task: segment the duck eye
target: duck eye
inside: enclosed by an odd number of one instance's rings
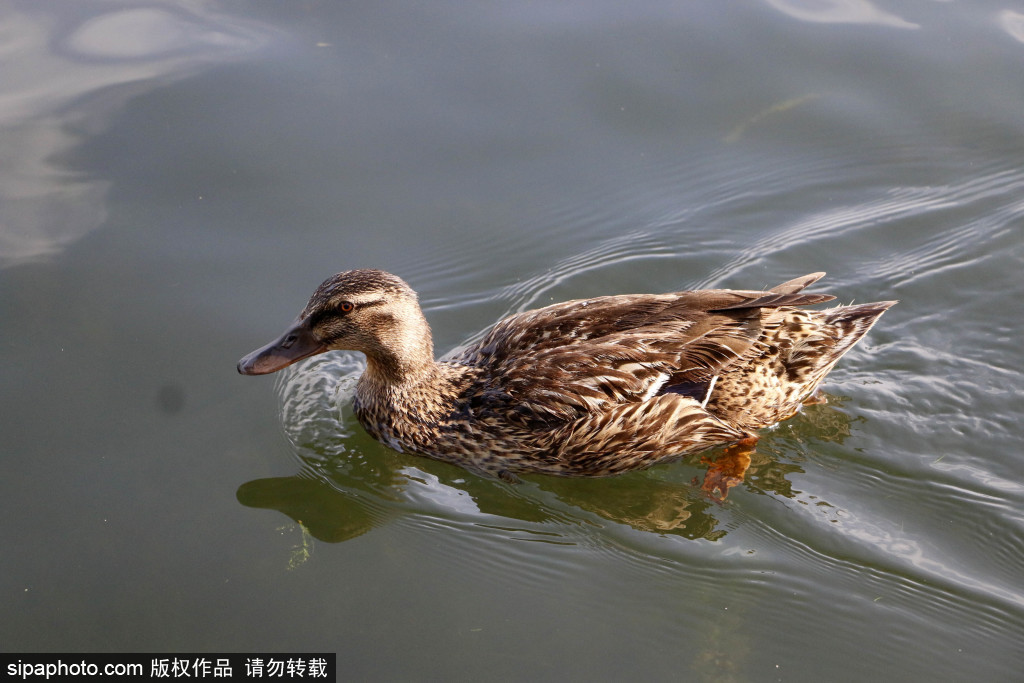
[[[340,303],[338,309],[343,313],[350,313],[356,307],[353,303],[346,301]]]

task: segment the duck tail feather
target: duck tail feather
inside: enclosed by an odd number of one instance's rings
[[[817,281],[827,274],[824,272],[816,272],[803,276],[799,277],[783,283],[772,288],[769,291],[780,294],[793,294],[798,292]]]

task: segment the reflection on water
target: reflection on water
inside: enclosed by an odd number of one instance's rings
[[[57,53],[79,62],[97,60],[107,63],[114,61],[138,62],[167,61],[169,57],[188,55],[190,60],[196,59],[196,53],[208,53],[201,58],[210,58],[209,52],[248,52],[259,42],[251,30],[244,32],[234,19],[234,25],[225,24],[227,17],[216,17],[208,12],[203,16],[202,5],[193,4],[198,13],[186,13],[181,5],[127,9],[100,14],[84,21],[65,35],[56,45]]]
[[[5,64],[0,73],[0,268],[52,255],[102,224],[107,219],[106,198],[109,183],[70,171],[62,160],[86,136],[102,130],[130,98],[188,75],[204,64],[232,59],[267,45],[275,32],[247,20],[211,11],[209,3],[198,0],[187,2],[148,3],[145,8],[112,8],[108,2],[86,1],[62,5],[49,3],[44,12],[28,4],[5,4],[0,10],[0,46]]]
[[[779,115],[820,97],[820,94],[807,94],[780,102],[774,104],[757,113],[738,125],[723,138],[727,144],[736,144],[750,128],[758,124],[768,117]]]
[[[1000,26],[1015,39],[1024,43],[1024,13],[1011,10],[1005,10],[999,14],[998,19]]]
[[[909,22],[893,14],[882,10],[868,0],[800,0],[765,0],[769,5],[793,18],[805,21],[821,23],[843,23],[874,24],[899,28],[920,29],[919,25]]]
[[[243,485],[237,491],[238,501],[249,507],[279,510],[300,525],[314,537],[325,542],[336,543],[360,536],[376,526],[375,516],[362,496],[356,495],[353,486],[343,494],[326,482],[301,476],[254,480]]]
[[[719,540],[727,533],[719,520],[726,489],[711,492],[706,485],[716,467],[729,457],[731,448],[719,449],[656,468],[651,472],[588,480],[527,475],[527,483],[513,485],[477,476],[450,465],[390,451],[362,434],[348,406],[361,365],[355,354],[337,353],[318,357],[285,371],[279,381],[284,429],[303,466],[296,476],[254,480],[241,486],[236,496],[246,506],[280,510],[319,540],[336,543],[356,537],[397,516],[453,517],[492,528],[544,531],[552,542],[577,543],[579,525],[602,526],[604,521],[624,525],[636,530],[693,539]],[[770,448],[772,437],[769,430],[762,449],[743,453],[748,458],[733,485],[746,480],[749,491],[792,498],[797,495],[788,476],[803,472],[798,464],[786,461]],[[840,442],[850,433],[850,420],[836,404],[806,406],[800,419],[808,425],[816,440]],[[700,472],[711,463],[708,475]]]

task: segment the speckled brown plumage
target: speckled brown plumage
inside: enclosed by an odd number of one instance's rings
[[[365,352],[368,364],[356,387],[355,412],[361,424],[377,439],[395,449],[457,464],[475,471],[513,479],[517,473],[604,476],[647,467],[665,460],[754,436],[751,432],[791,416],[812,396],[826,374],[894,301],[812,311],[799,308],[835,299],[831,295],[801,293],[824,273],[797,278],[767,291],[707,290],[661,294],[622,295],[570,301],[513,315],[495,324],[480,341],[435,362],[430,332],[413,290],[397,276],[372,269],[339,273],[319,286],[293,327],[279,339],[240,361],[239,371],[249,375],[272,372],[309,355],[339,348]]]

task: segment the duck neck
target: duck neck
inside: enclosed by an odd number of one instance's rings
[[[441,365],[435,362],[429,346],[415,355],[381,354],[367,354],[367,366],[356,386],[356,412],[364,426],[374,434],[386,435],[396,428],[395,421],[407,424],[428,422],[440,412],[443,404],[443,374]]]
[[[363,380],[374,386],[377,390],[388,391],[394,391],[417,385],[432,376],[436,371],[436,363],[431,355],[426,355],[414,360],[407,357],[400,357],[396,355],[371,355],[367,354],[367,367],[363,374]]]
[[[370,348],[366,349],[367,365],[363,378],[378,390],[393,391],[418,384],[434,375],[437,371],[437,364],[434,360],[431,331],[423,315],[407,317],[389,334],[383,337]]]

